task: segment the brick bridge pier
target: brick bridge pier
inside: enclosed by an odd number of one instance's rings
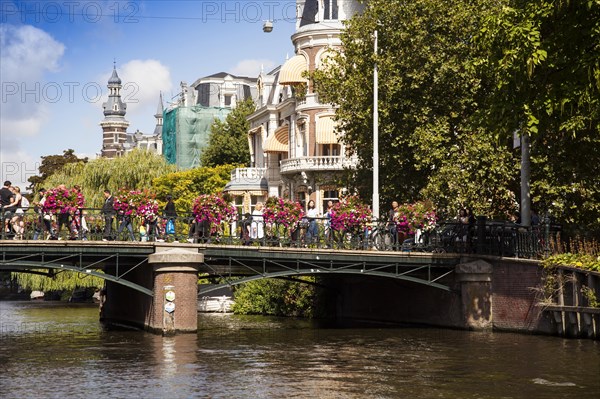
[[[106,292],[100,308],[100,320],[109,324],[135,326],[156,333],[167,335],[184,332],[196,332],[198,320],[197,313],[197,290],[198,270],[204,259],[203,254],[197,251],[180,248],[169,249],[162,247],[157,247],[157,252],[148,256],[148,263],[152,273],[148,273],[148,268],[139,268],[131,271],[127,279],[154,291],[153,297],[114,282],[106,281]],[[109,267],[106,272],[112,272]]]

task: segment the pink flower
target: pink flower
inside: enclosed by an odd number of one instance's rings
[[[193,201],[192,212],[196,221],[201,222],[208,221],[212,226],[212,230],[214,231],[224,222],[230,223],[234,220],[237,214],[236,208],[228,203],[222,195],[208,194],[204,194],[199,196]]]

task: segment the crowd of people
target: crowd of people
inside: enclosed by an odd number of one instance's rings
[[[33,218],[24,219],[25,212],[30,208],[29,201],[21,194],[20,189],[9,181],[5,181],[0,191],[0,200],[2,219],[2,236],[19,240],[28,238],[39,239],[77,239],[86,240],[92,235],[101,237],[103,241],[126,239],[133,241],[157,241],[176,240],[176,224],[178,215],[172,195],[166,196],[166,204],[159,215],[135,215],[125,209],[115,206],[115,199],[110,190],[104,190],[104,202],[99,212],[90,213],[84,208],[69,212],[44,213],[42,210],[47,199],[47,190],[39,189],[39,200],[33,204]],[[334,202],[329,200],[323,213],[319,213],[314,201],[310,199],[303,209],[303,217],[298,226],[291,230],[291,239],[302,243],[307,246],[317,242],[322,238],[327,242],[331,242],[333,235],[331,220]],[[255,242],[262,242],[265,238],[264,204],[258,201],[251,213],[247,213],[237,221],[238,236],[245,246]],[[393,200],[384,223],[394,247],[401,245],[406,236],[399,224],[400,214],[398,202]],[[466,242],[470,241],[475,225],[475,216],[467,206],[459,210],[456,220],[457,239]],[[198,222],[193,216],[184,219],[189,225],[187,239],[191,242],[209,242],[214,236],[214,229],[206,222]],[[531,216],[531,226],[539,225],[540,219],[533,210]],[[80,192],[80,187],[74,186],[74,190]],[[66,190],[64,185],[57,188]],[[32,229],[27,234],[25,229]],[[415,236],[415,243],[420,239]],[[416,235],[422,233],[417,230]]]
[[[23,218],[24,213],[29,208],[29,203],[27,199],[21,195],[21,189],[17,186],[13,186],[11,182],[7,180],[3,184],[3,186],[0,190],[0,207],[2,211],[2,226],[4,234],[14,233],[15,239],[23,239],[25,230],[25,226]]]
[[[89,209],[83,208],[68,212],[44,212],[48,191],[43,188],[38,191],[39,199],[34,203],[33,212],[27,212],[31,206],[27,198],[21,195],[19,187],[15,186],[9,181],[5,181],[3,186],[0,190],[0,213],[2,217],[2,231],[1,238],[18,240],[29,239],[37,240],[42,239],[50,240],[71,239],[89,240],[91,236],[101,235],[103,241],[112,241],[123,237],[125,230],[127,231],[127,238],[133,241],[138,240],[134,231],[134,221],[132,216],[121,210],[116,210],[114,206],[114,198],[109,189],[104,191],[104,202],[98,214]],[[164,241],[174,237],[177,215],[173,198],[169,195],[161,216],[143,217],[137,230],[140,241]],[[73,190],[80,192],[80,186],[74,186]],[[56,188],[66,190],[65,185],[61,185]],[[32,217],[25,218],[26,213]],[[193,234],[192,228],[189,234]]]
[[[320,225],[323,224],[323,233],[326,241],[330,242],[332,237],[331,220],[332,212],[334,204],[330,199],[327,203],[327,206],[323,215],[319,214],[314,201],[310,199],[304,210],[304,216],[298,225],[291,229],[290,234],[290,238],[294,241],[302,242],[306,247],[318,241],[320,233]],[[260,243],[265,237],[264,203],[258,201],[251,213],[246,213],[239,224],[239,237],[243,245],[249,245],[254,242]]]

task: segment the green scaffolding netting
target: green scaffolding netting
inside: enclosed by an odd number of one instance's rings
[[[227,115],[231,110],[227,108],[211,107],[205,107],[198,105],[190,107],[180,107],[166,111],[163,116],[163,155],[167,161],[172,164],[176,164],[180,169],[188,169],[200,166],[200,156],[203,150],[208,144],[211,126],[215,119],[224,120]]]

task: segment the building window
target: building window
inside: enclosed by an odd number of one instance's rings
[[[328,201],[332,201],[334,204],[339,201],[339,194],[337,190],[326,190],[324,191],[323,192],[323,212],[327,212],[327,205]]]
[[[303,125],[298,125],[298,128],[296,130],[296,146],[298,147],[296,151],[296,156],[303,157],[308,156],[308,144],[306,138],[306,123],[301,124]]]
[[[229,107],[231,106],[232,102],[232,95],[225,95],[224,98],[224,106]]]
[[[304,209],[306,205],[306,197],[307,197],[306,193],[307,192],[301,191],[297,193],[297,202],[299,202]]]
[[[324,20],[337,20],[338,18],[338,1],[336,0],[323,0],[324,2]]]
[[[236,207],[237,214],[242,217],[243,217],[243,203],[244,197],[242,196],[235,196],[234,202],[234,206]]]
[[[340,154],[340,145],[336,144],[323,144],[321,147],[321,152],[323,156],[339,156]]]

